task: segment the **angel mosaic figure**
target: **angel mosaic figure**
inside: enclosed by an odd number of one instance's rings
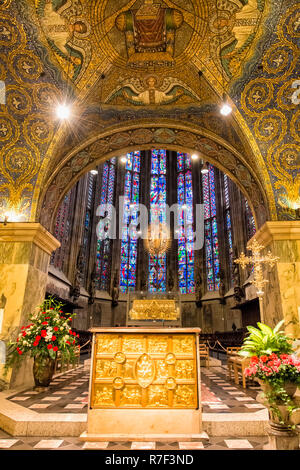
[[[158,86],[158,77],[151,75],[146,78],[143,86],[140,79],[134,78],[126,80],[114,90],[111,93],[106,100],[106,103],[113,103],[119,96],[129,103],[137,106],[156,105],[163,105],[170,104],[177,101],[181,97],[185,95],[189,97],[194,101],[199,101],[200,99],[195,92],[180,80],[172,77],[167,77],[163,79],[161,86]]]

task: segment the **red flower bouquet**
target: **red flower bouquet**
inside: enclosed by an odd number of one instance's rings
[[[77,346],[78,336],[70,328],[70,322],[74,314],[66,314],[62,315],[62,309],[63,304],[51,298],[44,301],[40,307],[33,313],[29,317],[29,325],[21,327],[21,330],[15,341],[10,341],[7,352],[6,369],[19,362],[18,360],[21,356],[30,355],[31,357],[42,356],[50,356],[51,359],[55,359],[58,352],[61,353],[62,358],[71,360],[75,355],[75,349]]]

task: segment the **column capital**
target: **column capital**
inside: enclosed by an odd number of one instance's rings
[[[55,250],[60,247],[60,242],[49,232],[39,223],[27,222],[9,222],[5,225],[0,223],[0,243],[9,242],[32,242],[44,251],[50,255]]]
[[[266,247],[274,241],[293,240],[300,240],[300,220],[293,221],[267,221],[257,232],[251,239],[249,242],[256,240],[260,244]]]

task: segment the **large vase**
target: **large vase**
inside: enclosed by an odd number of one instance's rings
[[[36,387],[48,387],[52,379],[54,372],[55,364],[55,360],[48,356],[43,356],[39,355],[34,357],[33,372],[34,379]]]
[[[290,412],[288,406],[279,402],[276,404],[270,405],[270,404],[264,394],[272,391],[272,386],[268,383],[261,380],[258,380],[261,386],[262,391],[263,395],[259,394],[257,398],[258,401],[261,402],[267,406],[269,411],[270,425],[276,428],[281,427],[283,431],[288,428],[285,427],[290,424]],[[297,390],[297,384],[291,382],[286,382],[281,386],[292,400]]]

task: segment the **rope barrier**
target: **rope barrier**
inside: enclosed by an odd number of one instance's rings
[[[80,346],[80,349],[82,349],[88,344],[92,341],[90,340],[88,340],[84,345]]]
[[[214,349],[217,343],[216,341],[215,343],[212,347],[211,345],[208,340],[207,342],[208,346],[210,349]]]
[[[216,340],[213,346],[211,345],[209,341],[207,341],[207,344],[210,349],[214,349],[215,348],[217,344],[226,352],[227,352],[227,349],[225,348],[224,347],[220,342],[219,340]]]
[[[223,347],[223,346],[220,342],[219,340],[215,341],[217,342],[217,345],[218,343],[220,347],[226,352],[227,352],[227,349]]]

